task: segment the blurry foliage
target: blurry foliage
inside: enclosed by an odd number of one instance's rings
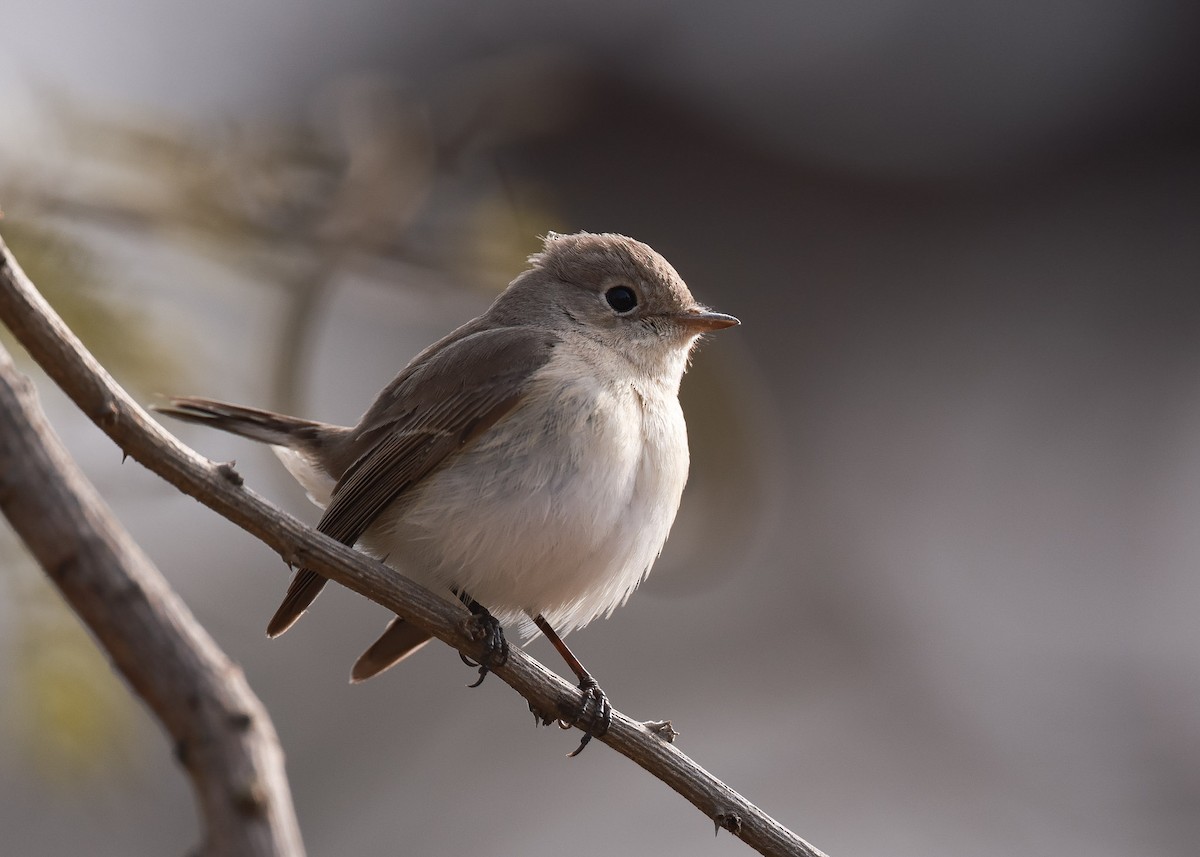
[[[144,391],[164,388],[180,374],[178,360],[154,333],[154,327],[140,311],[127,302],[120,301],[94,251],[67,231],[31,221],[6,218],[0,224],[5,240],[27,274],[67,324],[112,374]],[[12,351],[15,342],[6,329],[0,327],[4,345]]]
[[[65,606],[7,529],[0,530],[0,589],[10,607],[19,606],[19,622],[6,625],[2,649],[10,654],[2,668],[9,679],[0,712],[0,727],[25,764],[49,785],[61,790],[90,788],[97,780],[111,781],[114,772],[130,763],[137,745],[134,734],[136,712],[132,699],[73,614]]]
[[[310,121],[289,123],[258,120],[196,128],[168,121],[104,117],[56,93],[45,93],[61,152],[51,152],[51,164],[0,173],[0,197],[9,218],[0,224],[31,276],[100,358],[149,390],[169,389],[162,376],[173,367],[130,311],[116,309],[102,283],[103,244],[85,245],[70,236],[78,226],[114,230],[123,237],[171,244],[248,274],[253,281],[287,296],[279,324],[270,405],[283,410],[302,410],[299,383],[323,298],[344,273],[364,269],[404,288],[435,280],[500,290],[537,246],[537,235],[563,226],[552,217],[550,195],[534,187],[516,186],[498,164],[501,147],[552,128],[563,112],[540,87],[525,87],[528,104],[490,104],[498,75],[478,71],[459,76],[435,123],[430,106],[390,79],[362,76],[336,81],[315,97]],[[537,80],[560,79],[535,63],[515,72]]]
[[[241,121],[196,127],[163,120],[102,117],[59,94],[47,94],[63,156],[50,172],[0,175],[0,191],[11,216],[63,218],[183,240],[225,263],[246,267],[275,285],[300,281],[305,264],[325,269],[364,256],[391,259],[501,287],[513,273],[510,263],[537,248],[536,234],[561,226],[550,214],[549,195],[516,185],[500,168],[498,150],[527,133],[544,133],[553,123],[543,116],[554,109],[528,110],[514,129],[511,115],[500,133],[488,125],[502,122],[477,104],[451,112],[439,105],[446,127],[436,127],[429,105],[387,78],[360,76],[333,82],[315,97],[310,122]],[[486,94],[457,92],[456,100],[487,102]]]

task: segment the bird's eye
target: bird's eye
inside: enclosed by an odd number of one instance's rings
[[[616,286],[606,291],[604,297],[609,306],[618,314],[625,314],[637,307],[637,297],[635,292],[627,286]]]

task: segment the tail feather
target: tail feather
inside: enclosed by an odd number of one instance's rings
[[[325,502],[336,478],[341,473],[347,453],[340,443],[351,430],[267,411],[199,397],[170,398],[168,406],[153,406],[156,412],[185,421],[205,425],[254,440],[295,451],[296,456],[280,455],[283,462],[312,497],[324,492]],[[287,630],[311,604],[328,581],[311,570],[302,569],[295,575],[283,602],[269,624],[268,632],[273,638]],[[328,480],[328,486],[321,485],[322,480]]]
[[[351,675],[351,682],[356,683],[364,681],[390,668],[420,648],[432,638],[426,633],[396,616],[382,634],[354,664]]]
[[[188,422],[202,424],[268,444],[291,447],[303,447],[312,444],[325,426],[321,423],[297,418],[272,412],[199,397],[171,397],[169,406],[153,406],[154,411]]]

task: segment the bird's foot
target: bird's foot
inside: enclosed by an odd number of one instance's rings
[[[584,675],[578,686],[582,694],[578,709],[571,720],[559,719],[559,728],[568,729],[576,726],[585,732],[580,744],[568,757],[574,757],[580,754],[593,738],[603,737],[608,731],[612,721],[612,707],[605,693],[590,675]]]
[[[478,663],[460,653],[461,660],[467,665],[478,670],[478,679],[467,687],[474,688],[479,686],[491,669],[505,665],[509,655],[509,646],[505,638],[501,624],[488,610],[472,600],[468,605],[473,615],[467,620],[467,632],[473,639],[484,642],[485,651],[483,656]]]

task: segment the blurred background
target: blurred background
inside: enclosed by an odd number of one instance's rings
[[[684,383],[694,471],[667,554],[629,605],[570,639],[619,709],[637,719],[673,718],[683,751],[831,855],[1194,854],[1200,821],[1200,72],[1195,4],[1148,0],[970,5],[924,0],[739,6],[706,2],[572,4],[293,0],[289,3],[16,0],[7,4],[0,67],[0,229],[30,274],[111,370],[146,403],[170,393],[204,394],[348,424],[422,346],[484,308],[548,231],[619,231],[646,241],[670,259],[700,299],[744,321],[704,345]],[[330,591],[288,636],[269,643],[262,631],[289,577],[278,556],[122,456],[38,375],[49,416],[119,515],[264,699],[279,728],[309,854],[725,854],[745,851],[659,783],[600,745],[569,761],[576,735],[535,728],[522,700],[495,678],[468,692],[474,674],[441,646],[362,686],[347,685],[348,666],[386,621],[383,610],[344,591]],[[166,741],[5,529],[0,536],[0,847],[7,854],[153,855],[189,852],[199,837],[191,796]],[[250,486],[312,521],[318,516],[264,448],[188,426],[169,427],[214,460],[235,460]],[[541,640],[530,652],[561,669]]]

